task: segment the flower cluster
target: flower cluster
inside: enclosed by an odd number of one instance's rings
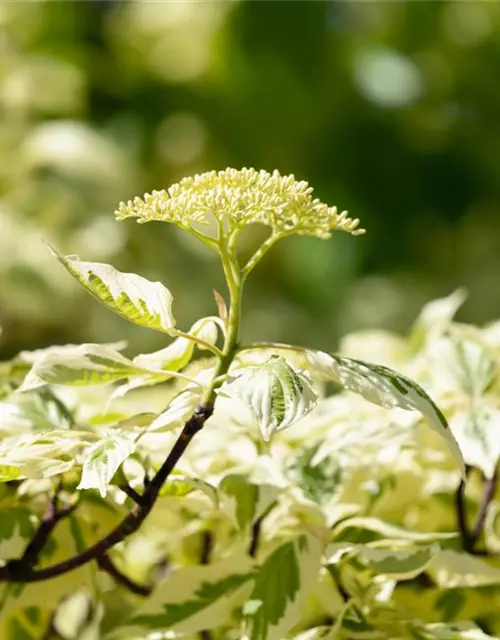
[[[328,239],[331,230],[339,229],[357,235],[365,232],[358,228],[359,220],[349,218],[346,211],[338,213],[336,207],[329,207],[318,199],[312,197],[312,189],[306,181],[297,181],[293,175],[282,176],[277,170],[272,173],[243,168],[239,170],[229,168],[220,172],[213,171],[187,178],[163,191],[156,191],[126,203],[121,203],[116,213],[117,220],[122,220],[129,217],[137,217],[139,222],[158,220],[175,223],[187,229],[193,224],[205,224],[212,216],[223,223],[230,231],[245,224],[258,223],[272,227],[274,233],[287,235],[293,233],[306,234]]]

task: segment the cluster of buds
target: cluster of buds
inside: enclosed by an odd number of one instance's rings
[[[337,208],[328,206],[312,196],[313,190],[306,181],[297,181],[293,175],[282,176],[277,170],[272,173],[243,168],[239,170],[229,168],[220,172],[213,171],[186,178],[163,191],[158,191],[119,205],[116,215],[118,220],[136,216],[138,222],[159,221],[173,222],[186,230],[197,224],[207,224],[215,218],[227,234],[248,224],[257,223],[271,227],[275,235],[305,234],[325,238],[330,237],[332,230],[343,230],[355,235],[363,234],[364,230],[358,228],[359,220],[349,218],[346,211],[338,213]]]

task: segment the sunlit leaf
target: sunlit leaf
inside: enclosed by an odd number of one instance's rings
[[[240,593],[240,600],[242,604],[245,595],[241,588],[250,583],[254,576],[253,561],[246,556],[240,555],[207,565],[180,568],[160,583],[155,589],[152,595],[130,618],[121,628],[116,630],[119,638],[126,632],[130,637],[149,631],[159,632],[176,631],[192,634],[205,629],[211,629],[215,626],[223,625],[230,615],[231,611],[237,603],[234,599]]]
[[[173,398],[166,409],[150,424],[148,432],[158,431],[159,432],[172,430],[184,424],[191,416],[198,405],[201,395],[201,389],[195,385],[189,385],[187,388]]]
[[[423,544],[441,540],[448,540],[456,537],[457,533],[437,532],[429,532],[413,531],[404,527],[391,523],[379,518],[357,516],[344,519],[336,525],[333,531],[335,537],[339,536],[348,530],[366,530],[378,534],[381,538],[410,541]]]
[[[317,403],[317,396],[313,388],[309,377],[304,371],[295,371],[282,357],[274,356],[261,365],[243,368],[239,374],[232,378],[220,389],[219,394],[224,397],[241,400],[251,411],[257,421],[264,440],[268,441],[275,432],[285,429],[292,425],[313,410]]]
[[[411,622],[411,626],[413,633],[413,637],[423,640],[485,640],[490,639],[495,640],[495,637],[484,632],[476,625],[470,622],[461,622],[431,623]]]
[[[7,399],[0,403],[0,432],[9,433],[18,433],[22,431],[43,431],[70,428],[72,424],[72,419],[68,412],[56,396],[42,393],[11,394]]]
[[[101,263],[85,262],[70,256],[65,257],[52,249],[53,253],[72,275],[95,297],[116,313],[130,321],[145,327],[169,333],[175,326],[175,320],[172,314],[172,295],[164,285],[158,282],[152,282],[142,277],[132,273],[122,273],[110,265]]]
[[[210,500],[214,508],[218,509],[219,505],[219,501],[217,489],[207,482],[199,478],[195,478],[182,475],[172,475],[163,487],[160,493],[160,495],[168,497],[182,497],[198,490],[205,494]]]
[[[431,301],[424,306],[413,326],[410,339],[415,349],[419,349],[423,344],[430,333],[434,334],[443,332],[453,319],[458,310],[467,298],[467,293],[465,289],[458,289],[449,296]]]
[[[117,470],[124,460],[134,451],[135,443],[130,439],[123,436],[115,435],[107,438],[97,443],[89,449],[84,462],[79,489],[98,489],[102,497],[106,496],[108,486]]]
[[[460,411],[455,414],[450,423],[462,451],[467,465],[481,469],[487,478],[493,477],[500,458],[500,411],[486,403],[481,403],[467,411]]]
[[[171,371],[178,371],[186,366],[192,358],[195,345],[194,341],[183,337],[176,339],[169,345],[163,349],[149,354],[143,354],[135,357],[133,361],[137,366],[148,369]],[[217,326],[211,317],[199,319],[191,328],[188,333],[193,336],[199,338],[212,345],[216,343],[218,335]]]
[[[383,366],[337,356],[331,356],[321,351],[307,351],[307,358],[313,370],[328,379],[335,380],[341,384],[348,390],[360,395],[368,401],[388,409],[397,408],[419,411],[426,417],[430,425],[445,441],[464,475],[465,467],[462,454],[456,441],[442,412],[424,390],[417,384],[405,376]]]
[[[406,548],[408,549],[390,549],[378,548],[368,545],[363,545],[358,555],[359,559],[373,570],[375,574],[386,575],[392,579],[401,580],[408,580],[413,578],[423,572],[440,550],[438,544],[434,544],[429,546]]]
[[[144,375],[144,371],[123,355],[109,346],[97,344],[82,344],[71,349],[65,348],[62,352],[55,348],[36,360],[36,362],[18,391],[27,391],[48,384],[74,386],[84,386],[114,382],[131,376]]]
[[[492,585],[500,585],[500,569],[490,565],[481,559],[470,555],[464,552],[450,549],[446,549],[440,551],[431,562],[427,570],[440,588],[447,589],[462,587],[478,587]]]
[[[447,386],[456,392],[465,394],[473,399],[480,398],[487,390],[497,375],[497,367],[486,345],[481,339],[479,333],[470,328],[459,330],[455,328],[444,337],[432,344],[432,366],[436,376],[441,378],[440,383]]]

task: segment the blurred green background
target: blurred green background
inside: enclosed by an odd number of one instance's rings
[[[114,223],[113,212],[118,202],[152,189],[162,189],[185,175],[216,168],[250,166],[290,173],[310,182],[320,198],[360,218],[368,235],[356,238],[338,232],[330,241],[293,237],[277,247],[257,269],[246,290],[244,334],[247,339],[280,339],[333,349],[340,334],[365,327],[406,328],[423,302],[464,285],[471,294],[460,318],[481,323],[500,315],[500,4],[477,2],[375,2],[363,3],[308,1],[98,2],[0,2],[0,294],[1,356],[53,343],[128,340],[133,352],[162,347],[162,336],[127,324],[103,308],[77,286],[47,252],[43,238],[62,251],[163,280],[174,294],[176,314],[181,327],[215,311],[211,288],[224,289],[219,268],[213,257],[167,224]]]

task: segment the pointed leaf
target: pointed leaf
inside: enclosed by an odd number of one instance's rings
[[[16,434],[25,431],[44,431],[56,429],[69,429],[72,424],[71,418],[64,406],[56,397],[42,393],[32,393],[22,394],[14,393],[4,401],[0,403],[0,432]]]
[[[83,466],[81,479],[78,489],[98,489],[102,497],[106,496],[108,486],[117,470],[125,459],[129,457],[134,450],[135,446],[133,441],[123,436],[115,435],[97,443],[89,449]]]
[[[439,532],[426,532],[414,531],[378,518],[372,517],[356,517],[358,516],[344,519],[334,527],[334,539],[342,533],[349,529],[356,530],[363,530],[372,532],[378,534],[380,538],[410,541],[423,544],[441,540],[448,540],[456,537],[457,533]],[[357,540],[360,534],[355,534]]]
[[[146,632],[167,632],[179,631],[190,635],[202,630],[223,625],[230,615],[233,608],[231,604],[244,585],[249,584],[254,575],[252,560],[245,556],[234,556],[222,561],[206,565],[181,568],[157,585],[153,593],[124,626],[117,630],[122,638],[125,631],[130,637]]]
[[[34,389],[47,384],[74,386],[84,386],[114,382],[131,376],[144,375],[145,371],[110,346],[99,344],[84,344],[70,348],[65,348],[61,351],[57,348],[48,351],[37,360],[18,391],[21,392]]]
[[[480,398],[491,386],[498,373],[496,363],[492,355],[492,349],[486,344],[480,331],[468,326],[462,327],[453,326],[448,329],[447,334],[432,342],[429,348],[430,365],[435,382],[444,393],[452,393],[458,395],[465,395],[475,400]]]
[[[172,430],[184,424],[192,415],[198,405],[201,395],[201,388],[189,385],[187,388],[173,398],[166,409],[150,424],[148,432],[159,432]]]
[[[478,558],[461,551],[457,551],[450,549],[445,549],[440,551],[432,561],[428,568],[428,572],[437,584],[439,588],[446,589],[461,587],[471,588],[492,585],[500,585],[500,569],[490,565]]]
[[[413,326],[410,340],[417,350],[424,344],[429,334],[441,333],[450,324],[458,310],[467,298],[467,293],[465,289],[458,289],[450,295],[446,297],[434,300],[424,305],[418,317]]]
[[[424,390],[417,384],[408,378],[384,366],[368,363],[339,356],[331,356],[321,351],[307,351],[307,358],[312,368],[327,379],[335,380],[341,384],[348,390],[358,394],[367,400],[385,408],[397,408],[418,411],[426,417],[430,425],[445,441],[458,464],[463,475],[465,475],[465,467],[463,457],[459,447],[442,412]]]
[[[486,403],[482,403],[469,411],[461,411],[454,415],[451,421],[453,431],[464,454],[465,462],[469,466],[478,468],[482,470],[486,478],[492,478],[497,467],[500,456],[500,411]]]
[[[281,640],[299,619],[305,602],[318,582],[322,547],[321,543],[311,536],[304,535],[293,541],[286,542],[273,551],[262,564],[255,580],[255,586],[245,610],[251,610],[250,621],[251,629],[250,640]]]
[[[407,549],[389,549],[377,548],[367,545],[363,545],[358,556],[361,561],[368,566],[378,575],[384,575],[392,579],[399,580],[408,580],[412,579],[423,572],[440,550],[439,544],[422,547],[415,547]]]
[[[273,356],[262,365],[245,367],[240,374],[232,378],[219,390],[219,394],[224,397],[238,399],[245,403],[252,413],[257,421],[264,440],[268,441],[275,432],[282,430],[292,425],[313,410],[317,403],[317,397],[308,374],[303,371],[295,371],[282,357]]]
[[[130,321],[142,326],[169,333],[175,326],[175,320],[171,312],[172,300],[172,295],[164,285],[159,282],[152,282],[142,277],[132,273],[122,273],[110,265],[102,263],[85,262],[73,257],[60,255],[57,251],[50,249],[53,253],[71,274],[95,297],[116,313]]]

